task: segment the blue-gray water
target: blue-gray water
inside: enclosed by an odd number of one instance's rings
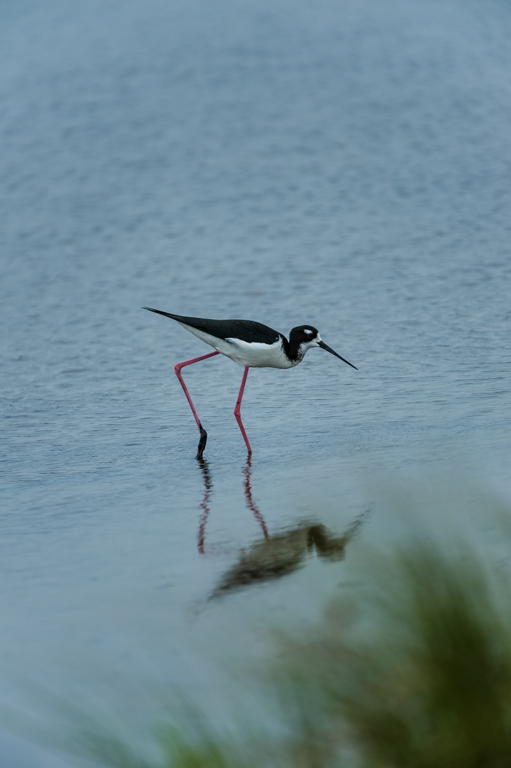
[[[452,463],[508,494],[511,450],[509,372],[511,189],[511,6],[504,0],[216,0],[89,0],[76,4],[55,0],[0,2],[1,272],[3,449],[1,659],[4,701],[15,700],[18,678],[101,690],[110,668],[142,680],[147,659],[165,658],[166,678],[192,691],[203,678],[209,644],[235,645],[252,615],[264,619],[301,609],[305,570],[208,602],[226,572],[239,562],[240,552],[264,537],[300,530],[311,520],[338,538],[369,505],[378,514],[372,479],[435,472]],[[324,352],[314,350],[292,371],[251,370],[241,413],[254,450],[251,468],[232,412],[243,369],[220,356],[183,371],[209,436],[204,472],[194,460],[198,433],[172,365],[210,350],[172,321],[141,311],[142,304],[191,316],[254,318],[284,332],[305,321],[318,327],[325,341],[360,369],[355,371]],[[0,749],[12,768],[55,766],[57,761],[4,733]],[[323,572],[338,580],[340,566],[325,562]]]

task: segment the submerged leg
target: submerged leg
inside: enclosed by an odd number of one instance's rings
[[[245,430],[241,419],[241,415],[240,411],[241,407],[241,403],[249,368],[249,366],[245,366],[244,372],[241,385],[238,396],[235,408],[234,413],[236,419],[239,427],[241,431],[249,453],[253,453]]]
[[[181,369],[186,366],[206,359],[219,354],[218,350],[213,352],[187,361],[176,364],[174,368],[176,374],[184,391],[196,421],[200,434],[200,439],[197,451],[197,458],[201,459],[206,446],[207,438],[207,434],[202,426],[192,400],[181,374]]]

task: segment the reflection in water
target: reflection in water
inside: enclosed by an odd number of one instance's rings
[[[251,486],[251,454],[248,453],[246,465],[243,471],[245,479],[244,482],[244,488],[245,498],[248,509],[252,511],[256,519],[260,525],[266,540],[268,540],[269,536],[265,521],[261,513],[255,504],[253,500]]]
[[[208,462],[205,458],[201,458],[197,460],[200,465],[203,477],[204,485],[204,494],[203,499],[200,505],[202,512],[200,520],[198,536],[198,550],[200,554],[204,554],[205,529],[210,510],[210,493],[213,486]]]
[[[203,499],[200,505],[202,512],[200,519],[198,535],[198,550],[200,554],[205,554],[205,531],[207,522],[210,512],[210,500],[211,490],[213,486],[209,465],[206,459],[202,458],[198,460],[202,472],[204,485],[204,494]],[[243,472],[244,478],[244,492],[247,508],[251,511],[262,530],[264,538],[268,540],[269,536],[266,524],[262,515],[255,503],[252,496],[251,481],[251,457],[249,453]]]
[[[303,523],[292,529],[257,542],[248,549],[243,551],[237,563],[229,568],[211,594],[209,599],[214,599],[243,588],[277,579],[294,572],[304,565],[307,557],[314,551],[321,559],[335,561],[343,559],[346,546],[357,532],[367,515],[367,512],[358,517],[341,537],[332,535],[324,525]]]
[[[367,516],[367,512],[359,516],[342,536],[333,536],[325,526],[318,523],[303,523],[285,532],[270,536],[263,517],[253,499],[251,479],[252,471],[251,457],[249,455],[243,471],[243,487],[245,495],[245,503],[261,527],[264,538],[241,552],[238,562],[228,570],[210,596],[210,600],[232,591],[274,579],[278,579],[300,568],[313,551],[323,560],[342,560],[347,543],[353,538]],[[206,525],[210,511],[210,499],[213,483],[207,459],[199,459],[204,485],[204,495],[200,506],[202,511],[200,519],[197,543],[199,552],[202,556],[205,551]]]
[[[232,591],[263,582],[280,578],[295,571],[305,563],[307,556],[314,551],[321,559],[334,561],[341,560],[344,556],[346,546],[356,533],[366,517],[367,513],[360,515],[342,536],[333,536],[324,525],[317,523],[302,523],[294,528],[270,537],[264,518],[253,500],[251,481],[251,458],[249,454],[243,473],[243,481],[246,506],[251,511],[261,528],[264,538],[242,552],[237,563],[226,572],[210,596],[210,600]],[[208,462],[204,458],[199,460],[204,484],[204,495],[200,506],[201,514],[198,535],[198,550],[200,554],[205,554],[205,534],[207,521],[210,513],[210,498],[213,485]]]

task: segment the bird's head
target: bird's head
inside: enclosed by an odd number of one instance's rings
[[[318,330],[310,325],[304,325],[293,328],[290,333],[289,340],[290,347],[297,350],[297,357],[301,360],[309,348],[319,347],[329,352],[344,362],[357,370],[356,367],[343,358],[337,353],[322,341]]]

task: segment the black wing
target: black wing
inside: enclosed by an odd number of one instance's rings
[[[219,320],[188,317],[176,315],[147,307],[142,308],[165,316],[221,339],[236,338],[251,343],[263,343],[272,344],[280,338],[280,334],[276,331],[260,323],[253,321],[235,319],[225,320]]]

